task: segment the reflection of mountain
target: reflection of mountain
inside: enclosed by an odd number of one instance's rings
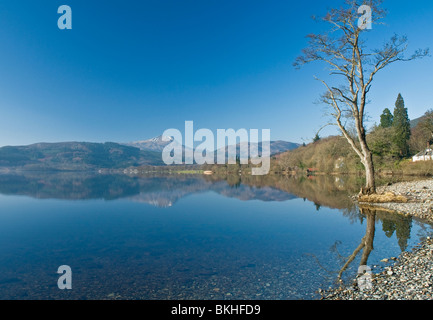
[[[121,198],[127,198],[132,201],[142,202],[161,207],[169,207],[182,198],[191,194],[212,191],[228,197],[233,197],[242,200],[283,201],[289,200],[296,197],[288,193],[268,186],[262,187],[239,184],[235,187],[228,185],[226,181],[207,181],[200,176],[190,177],[186,176],[148,177],[130,177],[126,175],[118,175],[83,173],[52,172],[26,172],[19,174],[0,174],[0,193],[10,195],[23,195],[46,199],[50,198],[59,199],[81,200],[88,199],[102,199],[109,200]]]
[[[315,177],[315,179],[298,178],[272,175],[263,177],[230,175],[222,177],[214,176],[194,176],[182,175],[150,176],[145,177],[77,172],[39,172],[28,171],[20,173],[0,174],[0,193],[5,194],[25,195],[38,198],[75,199],[109,199],[127,198],[133,201],[143,202],[162,207],[170,206],[180,199],[191,194],[212,191],[225,196],[245,200],[276,201],[286,201],[297,197],[307,199],[316,204],[317,208],[324,206],[341,209],[354,208],[354,205],[349,196],[357,191],[357,183],[349,177]],[[353,190],[348,190],[348,186],[355,186]]]
[[[100,175],[78,172],[33,172],[29,171],[21,174],[0,174],[0,193],[10,195],[24,195],[37,198],[46,199],[67,199],[71,200],[90,199],[104,199],[109,200],[124,197],[139,193],[139,186],[136,180],[124,175]]]
[[[128,198],[132,201],[147,203],[159,207],[169,207],[171,206],[180,199],[188,195],[205,191],[208,191],[213,183],[207,182],[199,177],[187,178],[189,177],[157,177],[153,178],[147,177],[138,179],[140,187],[138,193]]]
[[[217,192],[227,197],[231,197],[236,198],[240,200],[246,201],[250,200],[273,201],[285,201],[298,198],[292,194],[274,188],[269,186],[260,187],[243,185],[243,184],[236,187],[227,188],[227,184],[225,183],[223,184],[214,184],[212,189]]]
[[[191,194],[212,191],[225,196],[245,200],[276,201],[284,201],[296,198],[305,198],[314,203],[317,207],[324,206],[341,209],[354,208],[353,204],[349,197],[351,193],[356,193],[357,187],[352,190],[347,190],[348,186],[358,185],[348,177],[317,177],[313,180],[302,177],[296,178],[272,175],[263,177],[230,175],[225,177],[176,175],[138,177],[134,176],[102,174],[79,172],[37,172],[27,171],[20,173],[0,174],[0,193],[7,194],[25,195],[38,198],[75,199],[109,199],[127,198],[133,201],[143,202],[162,207],[170,206],[180,199]]]

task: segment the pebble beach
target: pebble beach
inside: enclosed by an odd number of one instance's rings
[[[358,279],[354,279],[353,283],[348,286],[343,286],[325,291],[319,290],[323,300],[431,300],[433,296],[433,239],[428,237],[423,242],[418,244],[412,251],[408,251],[401,253],[399,257],[394,260],[390,261],[389,265],[378,273],[371,272],[371,287],[366,289],[358,286]],[[433,223],[433,179],[425,179],[425,180],[406,182],[401,182],[384,186],[378,187],[376,192],[381,193],[389,192],[406,197],[408,201],[405,203],[383,203],[369,204],[383,209],[397,212],[401,214],[415,217],[423,220],[429,223]],[[384,260],[388,262],[386,258]]]

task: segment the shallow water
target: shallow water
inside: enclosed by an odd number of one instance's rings
[[[317,288],[326,288],[335,283],[338,272],[366,234],[367,217],[354,206],[346,205],[347,193],[344,188],[344,178],[327,181],[291,181],[254,183],[241,181],[229,184],[224,180],[206,180],[200,177],[139,177],[63,174],[32,174],[28,175],[0,175],[0,299],[278,299],[318,299]],[[432,226],[410,218],[375,211],[374,249],[369,253],[367,266],[384,266],[380,259],[399,256],[402,250],[409,250],[423,238],[432,234]],[[60,290],[57,285],[59,265],[69,265],[72,271],[72,290]],[[361,259],[362,251],[343,274],[343,279],[350,281],[356,274]]]

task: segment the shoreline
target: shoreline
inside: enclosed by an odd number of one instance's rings
[[[357,284],[357,279],[354,279],[353,283],[328,290],[318,290],[321,295],[321,300],[433,300],[433,239],[428,237],[410,251],[402,252],[395,261],[384,268],[384,270],[378,273],[372,272],[371,277],[372,288],[368,290],[361,290]],[[407,182],[400,182],[376,188],[378,193],[392,192],[396,195],[406,197],[409,201],[405,203],[367,203],[369,207],[381,210],[390,211],[420,219],[428,223],[433,224],[433,178]]]
[[[377,193],[391,192],[398,196],[402,196],[408,199],[408,203],[398,203],[394,202],[382,203],[368,203],[368,205],[395,212],[408,216],[419,218],[433,224],[433,179],[428,179],[406,182],[400,182],[384,186],[377,187]]]

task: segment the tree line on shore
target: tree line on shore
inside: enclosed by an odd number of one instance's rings
[[[380,118],[380,124],[374,125],[369,136],[370,147],[374,154],[383,157],[390,157],[396,159],[403,159],[414,155],[428,147],[433,141],[433,110],[428,110],[423,117],[422,116],[412,128],[402,95],[399,94],[395,105],[394,114],[387,108],[385,108]]]
[[[389,108],[385,108],[380,117],[380,122],[373,125],[366,135],[367,143],[373,154],[373,160],[379,173],[391,173],[429,175],[433,174],[433,162],[411,163],[411,157],[427,148],[433,141],[433,109],[428,110],[421,118],[411,122],[408,116],[408,110],[405,105],[403,97],[400,93],[397,98],[393,112]],[[304,171],[309,168],[313,168],[318,171],[329,173],[347,173],[362,172],[364,168],[359,158],[351,148],[343,136],[333,136],[325,138],[321,138],[316,135],[312,143],[278,156],[278,165],[282,171]]]

